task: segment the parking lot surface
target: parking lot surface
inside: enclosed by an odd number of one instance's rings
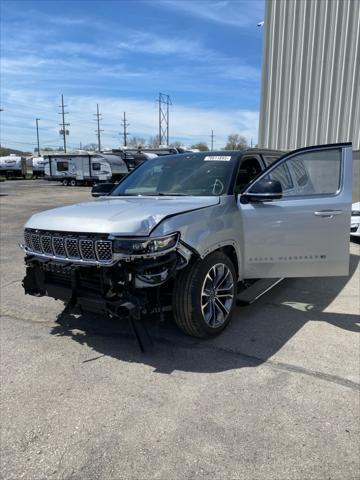
[[[359,244],[351,243],[350,277],[285,280],[251,306],[237,307],[231,325],[217,338],[203,341],[187,337],[177,330],[169,318],[159,325],[148,322],[155,347],[142,355],[125,323],[97,316],[63,313],[64,305],[51,299],[25,296],[21,284],[24,273],[23,255],[17,244],[22,241],[23,224],[32,213],[62,205],[91,199],[88,187],[66,187],[37,180],[33,181],[8,181],[1,184],[1,478],[18,480],[65,479],[87,480],[100,479],[257,479],[354,479],[359,477],[360,467],[358,440],[359,430]]]

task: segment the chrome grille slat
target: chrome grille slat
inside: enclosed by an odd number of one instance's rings
[[[54,236],[52,239],[54,254],[54,255],[59,257],[64,258],[66,257],[66,254],[64,242],[64,238],[59,236]]]
[[[101,261],[108,262],[112,260],[112,241],[107,241],[99,240],[95,242],[95,244],[96,254],[99,261]]]
[[[24,237],[26,249],[30,253],[56,258],[63,260],[65,259],[92,264],[109,264],[113,262],[112,241],[100,238],[94,234],[89,234],[89,238],[84,238],[86,234],[79,234],[79,235],[68,233],[63,234],[55,232],[33,230],[27,228],[24,233]]]
[[[31,233],[27,231],[25,231],[24,236],[25,244],[28,249],[33,250],[33,247],[31,239]]]
[[[74,238],[66,238],[65,241],[65,247],[67,255],[68,258],[75,259],[80,259],[80,254],[78,242],[78,239]]]
[[[42,249],[45,254],[53,255],[53,251],[52,240],[51,236],[45,235],[41,235],[40,238]]]
[[[34,252],[41,253],[42,253],[42,251],[40,239],[40,235],[38,234],[32,234],[31,237],[32,247]]]
[[[79,244],[81,256],[84,260],[96,260],[94,246],[94,242],[91,240],[86,240],[80,239]]]

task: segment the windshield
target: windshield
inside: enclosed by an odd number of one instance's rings
[[[230,155],[224,152],[224,154],[210,155],[212,154],[187,154],[158,157],[145,162],[130,175],[122,181],[119,185],[111,194],[116,196],[129,195],[178,195],[201,196],[213,196],[222,195],[227,193],[232,174],[235,164],[236,157]]]

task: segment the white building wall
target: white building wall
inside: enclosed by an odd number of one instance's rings
[[[269,148],[289,150],[304,146],[345,141],[352,141],[354,150],[360,149],[360,0],[265,0],[265,14],[259,135],[259,146]]]

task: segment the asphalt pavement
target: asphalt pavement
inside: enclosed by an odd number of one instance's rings
[[[154,340],[154,348],[144,354],[139,351],[127,324],[98,316],[64,312],[64,304],[51,299],[25,296],[20,283],[24,274],[23,255],[17,244],[22,241],[23,225],[32,213],[66,204],[90,200],[90,189],[85,187],[65,187],[40,180],[30,181],[8,181],[0,184],[1,222],[1,478],[8,480],[64,480],[235,479],[253,480],[286,479],[343,480],[358,479],[360,474],[359,439],[360,402],[359,397],[360,364],[359,351],[359,244],[351,243],[350,277],[286,279],[252,305],[236,308],[233,321],[223,334],[212,340],[191,339],[176,329],[170,318],[159,324],[148,319],[148,327]]]

